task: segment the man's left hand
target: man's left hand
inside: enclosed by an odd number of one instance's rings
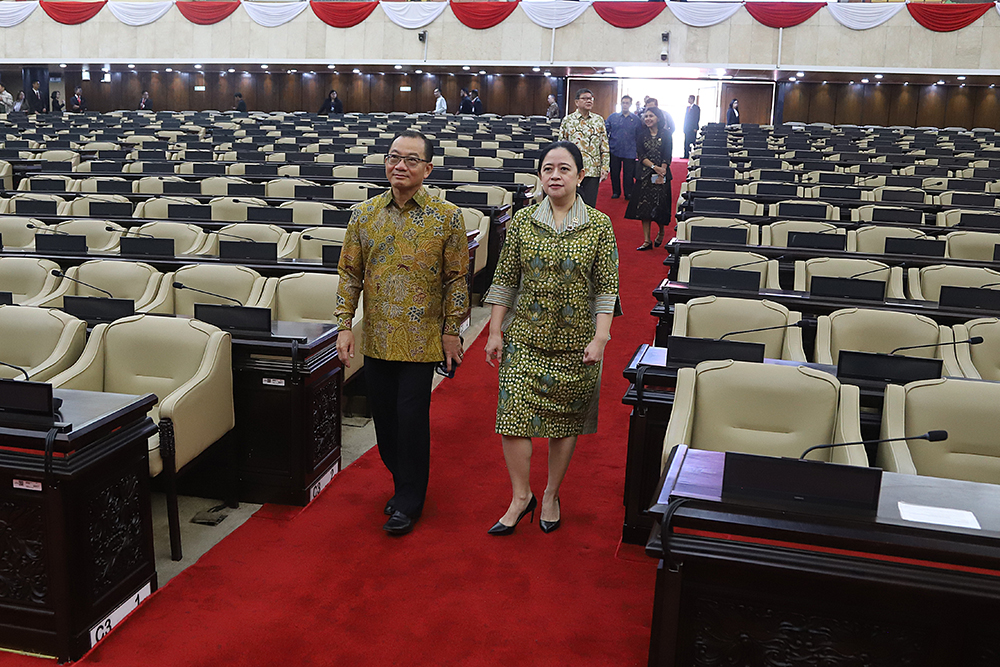
[[[445,368],[450,371],[457,367],[462,361],[464,353],[460,336],[454,335],[442,335],[442,344],[445,357]]]
[[[602,171],[601,174],[600,178],[600,182],[602,182],[608,178],[610,172],[608,171]]]

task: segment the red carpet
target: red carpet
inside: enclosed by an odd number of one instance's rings
[[[413,534],[396,540],[382,533],[382,508],[392,485],[374,449],[340,474],[311,506],[298,513],[265,508],[144,604],[79,664],[122,665],[303,665],[373,666],[396,665],[568,665],[602,667],[646,664],[656,562],[632,547],[618,552],[623,516],[622,498],[629,410],[620,400],[628,384],[620,374],[638,344],[652,340],[651,291],[664,272],[662,247],[648,252],[635,252],[642,238],[639,222],[621,220],[626,201],[609,198],[610,184],[602,185],[598,207],[612,215],[620,248],[623,317],[616,319],[605,355],[599,434],[582,437],[562,490],[563,528],[549,536],[524,521],[510,538],[492,538],[484,533],[506,509],[511,494],[499,439],[493,431],[497,389],[495,371],[483,362],[485,335],[473,343],[460,373],[435,391],[432,406],[432,463],[430,489],[424,515]],[[540,496],[545,484],[546,447],[536,443],[531,487]],[[0,654],[2,665],[44,665],[43,661]]]

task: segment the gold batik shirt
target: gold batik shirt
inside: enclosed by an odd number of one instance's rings
[[[365,356],[394,361],[433,362],[444,360],[441,334],[458,335],[461,323],[467,314],[469,299],[467,281],[469,254],[463,215],[457,206],[430,195],[422,186],[402,209],[396,204],[389,190],[356,206],[347,229],[338,267],[340,277],[336,313],[339,331],[350,330],[362,289],[364,293],[364,337],[360,350]]]
[[[600,177],[602,173],[610,171],[610,155],[609,142],[604,119],[596,113],[590,113],[588,118],[584,119],[580,112],[576,111],[566,116],[560,125],[559,139],[571,142],[577,145],[581,152],[584,160],[585,175],[589,177]]]

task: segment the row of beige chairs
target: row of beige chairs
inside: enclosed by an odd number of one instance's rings
[[[831,223],[803,220],[786,220],[764,225],[755,225],[743,220],[723,217],[697,216],[677,223],[676,238],[681,241],[691,241],[692,228],[703,227],[717,227],[746,229],[748,245],[787,247],[789,234],[800,232],[829,234],[845,236],[846,251],[873,254],[884,254],[886,238],[895,238],[945,241],[945,258],[993,261],[995,245],[1000,244],[1000,233],[958,230],[939,236],[930,236],[917,227],[906,227],[883,224],[864,225],[855,230],[841,228]]]
[[[812,216],[822,219],[837,221],[841,220],[841,208],[821,199],[793,199],[767,204],[737,197],[716,196],[701,199],[706,210],[725,210],[734,215],[749,216],[797,217],[794,213],[790,214],[783,210],[786,207],[795,207],[808,204],[817,214],[822,206],[822,215]],[[977,195],[983,198],[982,202],[975,204],[979,209],[962,209],[969,206],[964,199],[955,199],[955,194],[964,197],[976,196],[969,193],[959,193],[950,191],[930,197],[933,200],[925,203],[973,213],[990,213],[993,207],[1000,208],[1000,201],[987,195]],[[937,212],[939,226],[953,226],[959,220],[948,221],[955,217],[945,215],[947,211]],[[906,190],[908,189],[886,186],[875,190],[875,201],[884,201],[880,197],[888,190]],[[858,212],[858,221],[863,219]],[[737,211],[730,208],[737,207]]]
[[[798,458],[806,448],[819,444],[861,441],[859,389],[839,382],[833,375],[804,366],[786,366],[726,361],[704,361],[696,367],[679,370],[674,405],[663,442],[663,467],[673,446],[684,443],[692,448]],[[946,378],[887,386],[882,414],[882,438],[900,438],[933,430],[946,430],[949,438],[944,442],[905,441],[878,445],[877,465],[887,471],[1000,484],[1000,451],[995,434],[1000,426],[995,405],[1000,401],[1000,383]],[[808,458],[860,466],[869,465],[862,445],[848,445],[815,451]]]
[[[1000,381],[1000,318],[980,318],[948,328],[923,315],[885,310],[849,308],[818,317],[813,360],[818,363],[835,364],[842,349],[876,353],[888,353],[900,347],[923,344],[928,347],[906,351],[904,355],[943,359],[944,374],[949,376]],[[672,335],[715,339],[731,332],[736,321],[743,330],[791,325],[801,320],[801,314],[769,300],[706,296],[675,305]],[[726,336],[733,340],[764,344],[766,358],[805,362],[807,358],[803,346],[801,329],[795,327]],[[971,346],[967,343],[949,344],[955,341],[968,341],[973,335],[984,338],[983,344]]]
[[[882,280],[886,282],[885,299],[908,299],[937,302],[942,286],[1000,288],[1000,272],[983,267],[940,264],[908,268],[904,287],[904,268],[869,259],[816,257],[808,260],[797,260],[794,265],[794,291],[809,291],[813,276],[824,276],[849,278],[865,274],[867,280]],[[724,268],[735,268],[740,265],[740,270],[757,272],[760,276],[759,289],[780,290],[778,261],[754,252],[714,250],[697,251],[681,257],[678,269],[677,281],[684,283],[689,282],[691,267]]]

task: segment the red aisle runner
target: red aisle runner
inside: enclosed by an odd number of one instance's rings
[[[432,407],[432,463],[430,489],[424,515],[412,534],[395,540],[382,533],[382,507],[391,492],[391,482],[374,450],[343,471],[311,506],[282,520],[256,515],[141,606],[80,663],[107,666],[162,665],[333,665],[340,667],[460,665],[467,667],[566,665],[585,667],[646,664],[656,563],[630,551],[630,558],[616,558],[623,518],[622,499],[629,409],[620,402],[627,386],[621,371],[639,344],[653,340],[652,290],[665,273],[663,247],[647,252],[634,251],[642,239],[640,223],[622,218],[627,201],[610,199],[610,183],[602,184],[598,206],[612,217],[620,249],[623,316],[616,319],[603,370],[599,433],[581,438],[562,491],[563,527],[549,536],[524,521],[510,538],[491,538],[485,532],[508,506],[510,490],[494,419],[497,394],[496,371],[484,363],[484,335],[472,344],[460,373],[434,392]],[[546,449],[536,444],[531,486],[538,495],[544,488]],[[682,161],[674,161],[675,198],[684,169]],[[25,658],[25,666],[52,664]]]

